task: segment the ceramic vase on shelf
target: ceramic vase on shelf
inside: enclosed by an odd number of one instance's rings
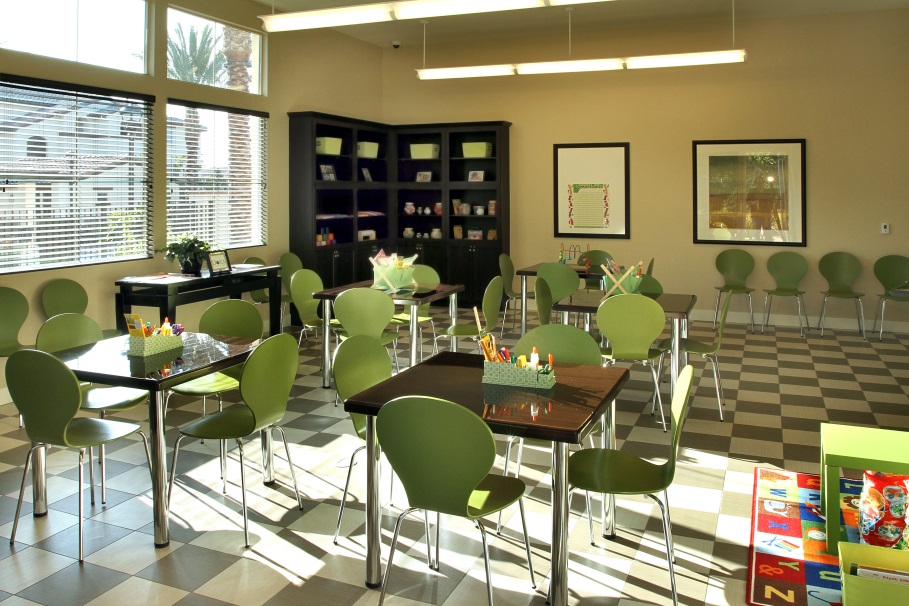
[[[413,202],[405,202],[403,212],[407,215],[411,215],[415,214],[416,210],[415,206]]]
[[[434,214],[437,215],[441,216],[443,211],[441,202],[436,202],[434,206]]]

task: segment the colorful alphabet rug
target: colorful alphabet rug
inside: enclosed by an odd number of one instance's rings
[[[825,519],[820,514],[820,476],[766,468],[756,468],[752,515],[752,522],[747,590],[747,602],[753,606],[828,606],[841,604],[841,585],[838,558],[826,553]],[[862,480],[841,479],[841,499],[840,521],[846,530],[843,540],[858,542],[858,502],[862,487]]]

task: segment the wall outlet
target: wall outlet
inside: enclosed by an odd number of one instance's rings
[[[890,227],[889,223],[883,222],[885,223],[881,223],[881,234],[886,235],[890,234]]]

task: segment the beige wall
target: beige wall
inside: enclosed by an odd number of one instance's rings
[[[412,71],[422,63],[421,48],[385,50],[384,116],[389,122],[511,120],[512,254],[517,266],[556,259],[560,241],[609,250],[621,262],[630,263],[655,257],[655,275],[669,291],[697,293],[700,311],[712,309],[719,277],[712,262],[723,246],[692,243],[692,140],[804,137],[807,141],[808,247],[795,249],[807,257],[812,270],[803,282],[809,311],[816,320],[825,283],[816,271],[816,262],[826,251],[845,250],[858,254],[865,266],[857,287],[864,291],[869,329],[880,287],[870,270],[874,260],[887,253],[909,254],[909,195],[904,189],[909,142],[909,80],[900,66],[909,62],[909,11],[736,23],[736,47],[749,51],[745,64],[585,74],[525,76],[420,82]],[[581,142],[631,142],[631,238],[627,240],[572,240],[552,237],[552,144]],[[727,49],[732,41],[729,23],[680,24],[623,31],[579,31],[580,10],[573,31],[574,59]],[[546,39],[482,41],[445,49],[428,45],[429,67],[567,59],[567,35]],[[764,261],[781,247],[749,246],[758,263],[750,284],[757,288],[773,286]],[[830,306],[831,326],[855,327],[855,313],[851,303],[835,302]],[[794,322],[795,305],[791,299],[775,303],[780,323]],[[888,311],[889,320],[909,320],[908,305],[892,305]],[[747,307],[744,298],[733,300],[731,318],[738,321]],[[880,222],[892,223],[890,236],[879,235]],[[759,290],[754,304],[761,307],[764,295]]]

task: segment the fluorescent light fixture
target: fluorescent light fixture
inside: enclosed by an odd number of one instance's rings
[[[744,62],[746,58],[746,52],[742,50],[730,50],[725,51],[649,56],[625,58],[625,64],[628,69],[639,69],[704,65]]]
[[[600,59],[546,62],[528,63],[520,63],[515,65],[517,73],[521,75],[559,73],[584,72],[599,71],[620,70],[624,68],[624,60],[620,58],[614,58],[612,59]]]
[[[413,0],[411,1],[393,3],[393,10],[396,19],[404,20],[409,19],[418,19],[467,14],[473,14],[509,10],[545,7],[545,2],[541,0]]]
[[[502,65],[493,65],[428,69],[417,69],[417,75],[420,80],[443,79],[500,76],[507,76],[514,75],[515,71],[515,66],[511,64],[504,64]]]
[[[374,4],[280,14],[264,15],[259,17],[263,22],[263,28],[268,32],[274,32],[335,27],[368,23],[378,23],[392,20],[392,5],[388,3]]]

